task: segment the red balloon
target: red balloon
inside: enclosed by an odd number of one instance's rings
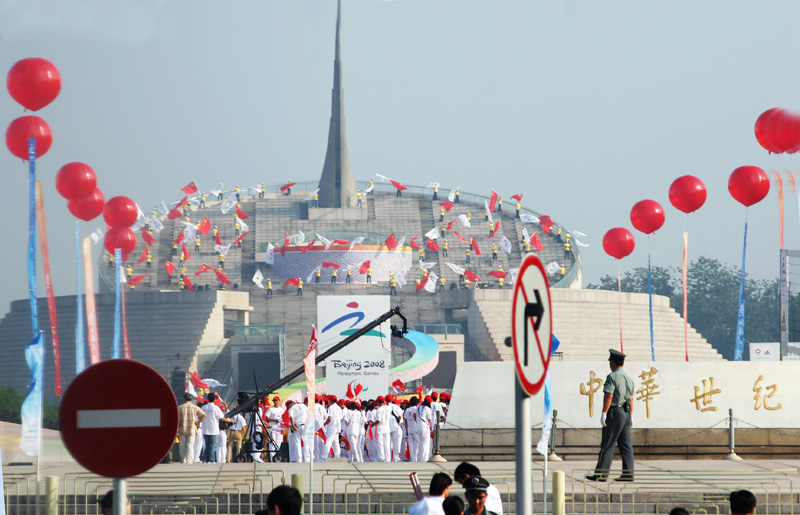
[[[778,109],[768,118],[768,137],[776,152],[780,153],[784,152],[789,153],[793,153],[800,149],[800,114],[784,109]]]
[[[94,192],[88,196],[77,200],[69,200],[67,206],[69,211],[77,218],[84,221],[88,221],[92,220],[102,213],[105,203],[105,196],[99,188],[95,188]]]
[[[28,142],[29,138],[36,138],[36,157],[39,158],[46,154],[52,143],[52,133],[48,124],[41,118],[37,116],[23,116],[12,121],[7,128],[5,136],[8,149],[15,156],[28,161]]]
[[[28,110],[36,111],[51,103],[59,94],[61,87],[61,76],[56,67],[50,62],[41,58],[27,58],[19,61],[12,66],[7,75],[7,88],[12,98]]]
[[[135,223],[138,216],[138,209],[136,205],[130,198],[123,196],[118,196],[108,200],[103,211],[103,217],[107,224],[114,228],[122,229],[130,227]]]
[[[728,188],[733,198],[745,206],[748,207],[761,201],[768,194],[770,187],[770,182],[768,176],[761,168],[754,166],[743,166],[734,170],[729,177]]]
[[[637,230],[646,234],[652,234],[663,226],[665,219],[665,213],[661,204],[653,200],[646,199],[635,204],[631,210],[630,217],[632,224]]]
[[[77,200],[89,196],[95,191],[97,183],[95,173],[91,167],[81,162],[73,162],[65,165],[60,168],[56,176],[56,189],[61,196],[68,200]]]
[[[617,259],[621,259],[627,256],[634,250],[635,242],[633,234],[629,230],[619,227],[610,229],[603,237],[603,247],[606,253]]]
[[[117,228],[113,227],[106,232],[104,239],[104,245],[106,249],[110,254],[114,254],[114,250],[117,248],[121,249],[122,257],[122,261],[127,261],[130,254],[135,249],[136,243],[136,237],[134,231],[129,228]]]
[[[706,200],[707,196],[707,192],[705,186],[701,180],[691,175],[686,175],[675,180],[670,187],[669,192],[669,199],[672,205],[677,209],[685,213],[691,213],[702,207]]]

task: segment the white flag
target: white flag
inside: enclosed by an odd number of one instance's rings
[[[554,261],[554,262],[549,263],[545,268],[549,275],[550,274],[554,274],[558,272],[560,267],[558,263]]]
[[[299,245],[305,242],[305,235],[303,231],[298,230],[298,233],[295,238],[295,245]]]
[[[396,279],[398,287],[401,288],[405,286],[406,282],[405,276],[402,274],[397,274]]]
[[[217,252],[222,255],[226,255],[229,250],[231,246],[230,244],[228,245],[215,245],[214,247],[216,251]]]
[[[90,234],[90,237],[95,245],[96,244],[102,239],[103,239],[104,233],[101,229],[97,228],[94,232]]]
[[[539,223],[539,218],[533,215],[525,213],[520,213],[520,220],[525,223]]]
[[[190,379],[188,374],[186,375],[185,384],[185,392],[190,394],[195,397],[197,397],[197,393]]]
[[[120,283],[125,284],[128,282],[128,279],[124,270],[125,269],[121,269],[120,272]]]
[[[314,277],[317,270],[321,268],[318,267],[316,268],[310,272],[306,279],[305,283],[311,283],[311,282]]]
[[[405,237],[405,235],[398,241],[397,246],[398,248],[402,248],[405,242],[406,235]]]
[[[365,237],[357,237],[351,242],[350,246],[350,250],[352,250],[353,249],[355,245],[360,245],[365,239]]]
[[[190,223],[182,222],[186,224],[183,231],[184,236],[184,240],[190,242],[194,240],[195,238],[197,227],[196,225]]]
[[[437,263],[435,262],[425,262],[421,260],[420,259],[419,264],[420,268],[424,270],[430,269],[434,267]]]
[[[251,186],[249,189],[249,191],[252,196],[257,196],[260,192],[260,185],[254,185],[256,186]]]
[[[580,241],[576,238],[573,238],[574,243],[582,247],[588,247],[589,245],[590,244],[585,244]]]
[[[514,284],[516,281],[519,271],[519,267],[512,269],[509,271],[510,275],[510,284]]]
[[[361,194],[367,194],[371,193],[374,189],[374,184],[370,186],[361,192],[363,193]]]
[[[273,244],[269,243],[268,242],[268,246],[265,261],[268,264],[274,264],[274,248]]]
[[[425,185],[425,187],[431,189],[438,188],[440,187],[440,183],[438,182],[426,182]]]
[[[431,293],[434,293],[436,288],[436,284],[438,280],[438,276],[433,271],[429,272],[427,281],[424,287],[425,290]]]
[[[572,231],[572,234],[579,237],[587,237],[587,235],[579,231]]]
[[[449,262],[445,264],[452,270],[452,271],[458,275],[460,275],[464,274],[465,270],[464,268],[458,265]]]
[[[319,188],[317,188],[317,189],[310,193],[311,194],[302,200],[304,201],[312,201],[315,195],[319,192]]]
[[[428,232],[424,235],[428,238],[434,240],[438,239],[440,236],[439,229],[435,227]]]
[[[208,378],[204,379],[203,378],[203,382],[207,384],[210,388],[217,388],[222,387],[227,385],[219,382],[214,379]]]
[[[220,182],[217,187],[218,188],[214,189],[210,190],[210,191],[213,195],[218,196],[222,193],[223,188],[223,184],[224,183]]]
[[[317,239],[321,241],[325,246],[325,250],[328,250],[332,244],[332,242],[318,233],[316,233]]]
[[[493,223],[493,219],[492,214],[489,208],[488,202],[485,198],[484,201],[485,207],[485,211],[488,217],[488,222]]]
[[[464,227],[471,227],[470,221],[469,220],[466,215],[467,214],[462,214],[458,216],[458,217],[460,221]]]
[[[249,226],[242,220],[237,217],[236,220],[240,225],[240,229],[241,233],[244,233],[249,232]]]
[[[499,242],[501,247],[509,254],[512,252],[512,246],[510,240],[505,236],[503,236]]]
[[[257,269],[252,279],[252,280],[259,288],[263,289],[265,287],[262,283],[264,278],[260,269]]]
[[[222,214],[226,214],[235,206],[237,202],[236,203],[235,195],[233,198],[229,198],[224,201],[223,202],[220,207]]]
[[[455,189],[452,189],[448,195],[448,201],[452,203],[453,202],[455,201]]]
[[[164,228],[164,227],[160,220],[154,217],[151,220],[151,226],[153,230],[157,233],[161,232]]]
[[[387,177],[380,174],[376,173],[376,175],[380,180],[381,182],[388,183],[392,181]]]
[[[163,214],[163,215],[167,215],[169,212],[169,210],[163,200],[162,203],[158,206],[157,211]]]
[[[530,237],[528,232],[526,228],[523,227],[522,230],[522,235],[524,240],[528,242],[530,242]]]
[[[140,215],[137,219],[133,226],[130,226],[132,230],[136,231],[143,227],[146,222],[146,218],[144,216],[141,212],[141,210],[139,210]]]

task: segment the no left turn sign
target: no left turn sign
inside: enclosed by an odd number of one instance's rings
[[[530,395],[535,395],[542,387],[550,362],[552,323],[552,318],[549,285],[543,265],[536,255],[530,254],[523,259],[515,286],[512,308],[512,338],[517,376],[523,389]]]

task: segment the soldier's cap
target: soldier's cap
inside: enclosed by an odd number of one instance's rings
[[[490,484],[487,480],[480,476],[470,476],[465,480],[464,485],[466,492],[485,492],[490,485]]]
[[[609,355],[610,353],[608,360],[611,361],[616,361],[614,362],[623,361],[626,357],[626,355],[621,352],[614,349],[609,349]]]

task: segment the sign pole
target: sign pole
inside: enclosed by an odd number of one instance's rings
[[[532,515],[531,453],[532,444],[530,422],[530,397],[523,389],[519,381],[515,379],[515,425],[516,457],[516,498],[517,502],[516,513],[520,515]]]
[[[127,515],[127,503],[126,482],[126,478],[113,478],[113,515]]]

